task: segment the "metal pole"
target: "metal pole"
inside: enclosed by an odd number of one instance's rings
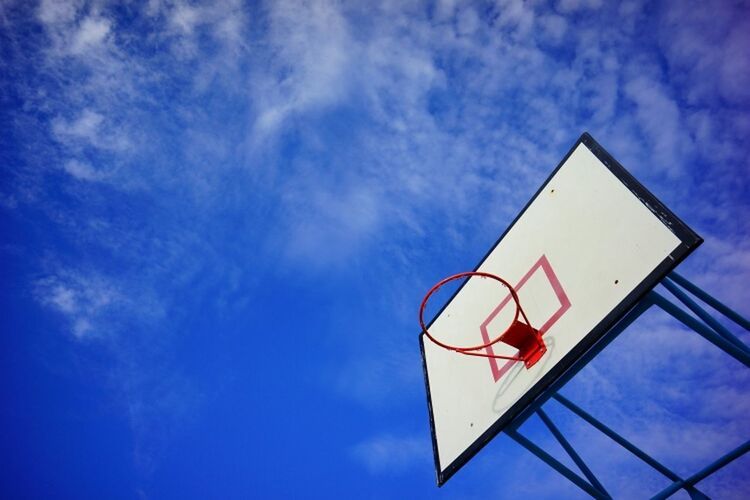
[[[710,328],[702,323],[662,296],[657,293],[652,291],[651,293],[655,304],[693,330],[734,358],[748,367],[750,367],[750,354],[739,348],[730,342]]]
[[[548,415],[544,412],[542,408],[537,409],[537,413],[543,422],[583,473],[592,485],[609,498],[611,498],[611,496],[589,468],[580,456],[561,432],[554,424]]]
[[[750,331],[750,321],[742,316],[701,289],[677,273],[673,271],[667,276],[672,280],[684,288],[704,302],[746,330]]]
[[[750,451],[750,440],[746,442],[715,461],[700,471],[686,479],[681,481],[677,481],[653,497],[652,500],[659,500],[667,498],[683,487],[688,485],[692,485],[700,481],[709,475],[715,472],[737,458]]]
[[[711,327],[720,335],[740,349],[750,355],[750,348],[742,341],[734,335],[707,312],[703,309],[678,288],[676,284],[671,281],[667,278],[664,278],[661,283],[666,288],[680,300],[686,306],[709,326]]]
[[[522,435],[515,429],[506,430],[506,434],[519,444],[553,468],[559,473],[564,476],[594,498],[605,500],[609,498],[588,483],[568,468],[535,444]]]
[[[553,397],[557,401],[590,424],[649,465],[668,478],[674,481],[682,481],[682,479],[675,473],[646,453],[616,432],[601,422],[584,410],[557,392]]]
[[[685,489],[692,499],[707,499],[708,497],[693,485],[750,450],[750,441],[729,452],[689,478],[683,479],[613,430],[557,392],[566,383],[585,365],[636,319],[653,305],[657,305],[664,311],[746,366],[750,367],[750,348],[734,335],[687,295],[677,284],[745,329],[750,330],[750,322],[674,272],[669,275],[673,282],[665,278],[662,283],[679,300],[698,317],[693,316],[674,303],[652,290],[637,304],[579,360],[575,367],[553,382],[543,394],[519,416],[506,432],[513,439],[594,498],[611,498],[603,486],[541,407],[548,399],[553,398],[640,459],[674,482],[654,497],[654,499],[665,499],[681,489]],[[543,422],[590,482],[584,479],[518,432],[518,428],[535,410]]]

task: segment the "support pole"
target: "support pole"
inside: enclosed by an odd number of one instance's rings
[[[506,430],[506,434],[519,444],[525,448],[559,473],[564,476],[594,498],[605,500],[609,498],[588,483],[564,465],[538,446],[522,435],[516,429]]]
[[[672,280],[713,308],[718,312],[722,314],[746,330],[750,332],[750,321],[742,316],[701,289],[674,271],[667,276]]]
[[[536,411],[540,418],[577,466],[593,486],[609,498],[611,498],[611,496],[582,459],[569,442],[555,425],[541,407]]]
[[[661,500],[667,498],[682,488],[687,486],[691,486],[728,464],[737,458],[750,451],[750,440],[746,442],[725,455],[721,457],[700,471],[686,479],[681,481],[677,481],[653,497],[652,500]]]
[[[601,422],[584,410],[557,392],[553,398],[581,418],[621,446],[665,476],[673,481],[678,482],[683,481],[681,477],[629,441],[612,429]],[[694,493],[702,496],[696,498],[706,498],[701,492],[695,490],[695,492],[688,491],[692,497]]]
[[[511,438],[594,498],[612,498],[593,473],[541,407],[551,397],[647,464],[671,480],[672,484],[652,498],[656,500],[666,499],[682,488],[695,500],[704,500],[709,498],[694,485],[750,450],[749,440],[685,480],[619,434],[557,392],[565,384],[584,366],[625,329],[653,305],[658,307],[746,366],[750,368],[750,347],[719,323],[715,318],[688,296],[685,290],[750,332],[750,322],[673,271],[661,284],[691,311],[695,316],[653,290],[649,291],[638,303],[587,352],[579,360],[575,367],[553,382],[539,398],[519,415],[506,431]],[[536,411],[540,418],[588,480],[584,479],[518,432],[518,428]]]
[[[750,355],[750,348],[723,326],[705,310],[687,296],[684,292],[679,289],[677,285],[667,278],[664,278],[661,283],[668,290],[679,300],[716,332],[726,340],[745,352],[746,354]]]
[[[739,348],[707,326],[694,318],[673,303],[657,293],[653,292],[649,292],[655,304],[666,312],[671,315],[715,345],[744,365],[750,368],[750,354]]]

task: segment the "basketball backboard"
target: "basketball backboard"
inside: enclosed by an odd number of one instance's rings
[[[703,241],[637,181],[589,135],[584,133],[475,270],[500,276],[513,285],[533,327],[541,331],[547,350],[539,361],[528,369],[519,361],[467,356],[442,348],[420,333],[423,362],[438,483],[440,486],[566,372],[581,369],[583,355],[606,335],[607,331],[657,283]],[[471,277],[458,289],[427,326],[435,338],[449,339],[453,345],[478,345],[498,336],[512,319],[515,305],[506,289],[479,277]],[[507,344],[498,343],[486,348],[486,354],[512,356],[518,353]]]

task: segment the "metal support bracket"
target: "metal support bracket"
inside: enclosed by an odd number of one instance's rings
[[[508,436],[576,485],[592,497],[606,499],[612,497],[542,407],[549,399],[553,399],[673,482],[666,488],[655,495],[653,499],[665,499],[683,488],[693,499],[705,499],[710,498],[696,488],[696,484],[737,458],[750,451],[750,440],[727,453],[689,477],[684,479],[562,395],[558,391],[605,347],[652,306],[656,306],[694,331],[745,366],[750,368],[750,348],[689,296],[688,292],[745,330],[750,332],[750,322],[739,314],[684,278],[673,272],[661,282],[669,292],[691,312],[689,312],[652,290],[608,332],[601,341],[586,353],[577,367],[557,381],[518,417],[506,432]],[[581,477],[519,432],[519,428],[535,412],[587,479]]]

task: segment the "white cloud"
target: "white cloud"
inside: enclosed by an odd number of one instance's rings
[[[102,47],[103,43],[110,32],[111,28],[111,22],[107,19],[88,17],[80,23],[78,30],[73,37],[70,49],[71,53],[76,54],[80,54],[88,50],[96,49]]]
[[[330,191],[320,184],[303,184],[299,190],[286,190],[284,203],[292,209],[284,225],[290,229],[283,246],[288,256],[313,268],[319,265],[325,266],[340,260],[358,249],[377,229],[382,217],[383,204],[376,187],[358,186],[345,187]]]
[[[89,6],[85,2],[74,0],[57,0],[49,1],[45,0],[38,6],[37,17],[43,24],[50,43],[48,54],[52,60],[73,56],[85,61],[97,61],[100,65],[110,57],[114,47],[111,38],[113,24],[111,20],[101,14],[101,10],[97,5]]]
[[[200,22],[201,16],[199,10],[193,6],[180,3],[179,2],[171,12],[169,20],[170,26],[185,34],[192,34],[196,26]]]
[[[599,9],[602,5],[602,0],[559,0],[557,3],[557,7],[560,12],[566,13],[575,12],[580,10],[591,9]]]
[[[70,314],[75,313],[78,308],[76,297],[76,293],[71,289],[59,284],[54,284],[48,291],[48,295],[43,300],[57,309],[62,312]]]
[[[166,32],[170,40],[174,54],[181,59],[191,59],[199,65],[202,72],[215,73],[225,71],[236,64],[236,59],[247,46],[246,40],[247,17],[242,0],[221,0],[223,1],[187,2],[180,1],[163,4],[155,4],[150,7],[154,12],[160,12],[167,20]],[[202,58],[206,51],[206,42],[200,39],[206,36],[220,43],[221,49],[206,59]]]
[[[462,10],[459,14],[457,20],[457,31],[460,36],[471,36],[476,32],[479,26],[480,19],[475,9],[469,7]]]
[[[80,8],[83,4],[82,0],[67,1],[65,0],[43,0],[39,5],[37,13],[39,20],[48,25],[63,23],[69,23],[74,21]]]
[[[747,52],[750,45],[750,23],[745,17],[745,22],[740,25],[733,27],[727,37],[721,53],[722,60],[720,64],[719,77],[719,89],[723,97],[732,103],[746,105],[750,103],[750,65],[747,60]]]
[[[59,137],[69,137],[83,139],[90,143],[94,143],[98,141],[99,131],[104,118],[101,114],[89,109],[84,109],[76,120],[68,121],[58,117],[53,123],[52,130]]]
[[[456,0],[438,0],[435,6],[434,18],[438,21],[444,21],[452,17],[456,6]]]
[[[102,150],[125,151],[131,146],[132,142],[125,131],[119,130],[113,124],[107,123],[104,115],[90,108],[86,108],[81,111],[76,118],[69,120],[59,116],[52,121],[52,131],[57,140],[74,150],[84,147],[91,147]],[[72,169],[82,172],[80,165]]]
[[[71,330],[76,338],[106,335],[106,332],[94,331],[93,324],[105,317],[112,306],[122,305],[125,300],[115,286],[100,276],[88,275],[68,271],[64,271],[57,274],[38,280],[35,284],[35,294],[38,301],[63,314],[71,322]]]
[[[567,31],[567,22],[564,17],[553,14],[538,16],[538,22],[544,31],[553,42],[560,42],[566,33]]]
[[[679,108],[674,99],[667,94],[667,90],[659,83],[647,77],[638,76],[626,82],[624,87],[625,93],[635,104],[637,121],[647,142],[651,144],[651,155],[653,162],[648,166],[652,169],[665,172],[675,179],[684,172],[682,165],[691,152],[692,143],[690,138],[686,135]]]
[[[638,13],[641,9],[643,5],[639,0],[628,0],[619,3],[618,10],[618,14],[624,18],[624,20],[631,21],[636,18]]]
[[[509,28],[515,31],[517,35],[524,36],[530,33],[535,20],[535,14],[534,9],[522,0],[496,0],[496,8],[499,14],[496,22],[500,27]]]
[[[275,56],[266,61],[272,69],[252,86],[257,116],[254,132],[259,140],[278,130],[285,120],[296,113],[310,111],[341,102],[347,96],[349,80],[347,76],[349,65],[357,51],[357,42],[350,37],[348,24],[333,2],[319,2],[286,1],[273,3],[270,9],[269,41]]]
[[[75,320],[73,326],[73,332],[76,338],[82,338],[88,335],[93,331],[93,327],[89,319],[84,317],[80,317]]]
[[[74,337],[78,339],[95,340],[107,340],[117,337],[128,325],[139,324],[148,324],[164,315],[159,303],[153,297],[152,291],[139,290],[138,286],[100,273],[84,272],[63,268],[59,268],[48,276],[37,280],[33,285],[34,296],[39,303],[59,313],[65,318]]]
[[[66,162],[63,167],[65,171],[76,179],[88,181],[96,181],[105,178],[104,174],[93,168],[90,164],[73,159]]]
[[[685,95],[691,104],[721,106],[727,104],[731,106],[746,105],[749,97],[747,87],[743,82],[747,80],[750,65],[742,54],[750,42],[747,34],[750,30],[747,6],[741,3],[729,4],[720,0],[692,1],[670,2],[665,5],[659,20],[659,38],[672,78],[684,89]],[[713,12],[711,16],[702,15],[707,11]]]
[[[388,337],[382,338],[386,327],[372,326],[358,317],[351,322],[359,325],[352,334],[352,341],[361,348],[364,344],[379,352],[377,356],[367,355],[357,356],[338,367],[336,378],[332,385],[339,394],[346,398],[357,402],[368,408],[380,408],[419,394],[423,387],[422,373],[418,354],[412,351],[405,352],[402,341]],[[416,333],[412,338],[416,340]]]
[[[389,434],[383,434],[371,438],[356,445],[351,451],[354,458],[365,466],[370,473],[378,475],[383,474],[397,474],[404,473],[415,466],[430,463],[431,446],[427,436],[396,436]]]

